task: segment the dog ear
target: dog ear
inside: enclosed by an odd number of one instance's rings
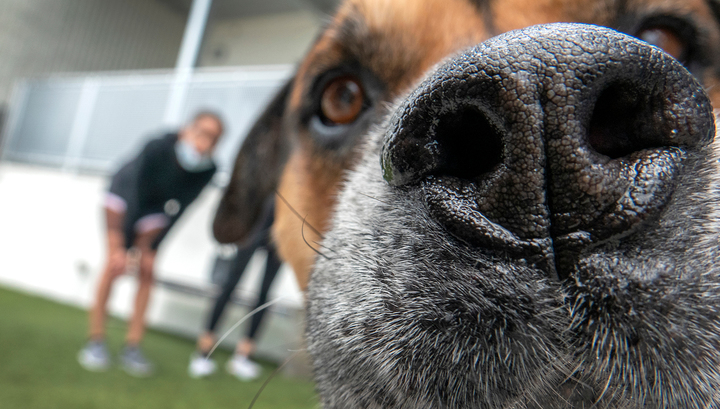
[[[213,235],[219,243],[231,243],[242,242],[250,235],[256,222],[261,215],[266,199],[275,191],[291,149],[291,143],[287,134],[283,130],[283,119],[287,100],[293,80],[291,79],[282,88],[252,127],[242,145],[235,162],[230,181],[219,203],[213,223]]]

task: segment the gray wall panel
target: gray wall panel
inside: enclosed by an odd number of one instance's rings
[[[60,166],[73,171],[111,172],[139,150],[148,139],[168,131],[177,130],[181,125],[170,127],[162,122],[167,105],[173,78],[172,74],[155,74],[127,73],[127,75],[93,75],[85,77],[60,77],[25,82],[24,93],[11,103],[10,115],[16,125],[9,127],[8,140],[2,151],[4,159],[26,162],[49,166]],[[247,132],[266,105],[291,74],[292,67],[277,66],[222,72],[199,73],[190,81],[182,111],[187,121],[199,110],[206,109],[217,111],[226,122],[225,133],[216,151],[216,159],[222,173],[230,170],[235,156]]]
[[[10,136],[6,150],[10,153],[15,152],[64,157],[69,139],[81,90],[80,84],[76,82],[69,83],[40,83],[29,86],[25,104],[23,108],[23,113],[16,125],[15,134]]]

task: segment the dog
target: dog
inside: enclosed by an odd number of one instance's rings
[[[235,242],[247,235],[265,197],[275,190],[280,200],[273,229],[281,256],[291,264],[307,297],[307,339],[321,402],[327,408],[720,408],[720,255],[717,244],[720,226],[720,146],[715,141],[715,107],[720,107],[720,1],[708,0],[346,0],[298,68],[253,127],[237,157],[232,177],[218,208],[212,229],[219,242]]]

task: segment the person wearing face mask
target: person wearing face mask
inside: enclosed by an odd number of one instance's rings
[[[99,281],[94,302],[89,314],[89,340],[78,356],[78,360],[83,367],[92,371],[104,371],[110,366],[111,361],[105,340],[106,307],[115,279],[125,272],[128,262],[137,262],[138,286],[132,315],[130,319],[124,347],[119,358],[121,367],[131,375],[146,376],[152,374],[153,366],[139,349],[145,328],[145,315],[153,279],[153,268],[158,246],[174,224],[210,181],[217,169],[212,159],[212,153],[223,131],[223,122],[217,114],[205,110],[196,114],[191,122],[179,132],[168,134],[147,143],[140,154],[126,164],[112,177],[110,187],[105,199],[104,208],[106,217],[108,250],[107,260]]]

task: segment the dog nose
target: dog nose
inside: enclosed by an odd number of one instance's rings
[[[385,179],[395,187],[419,186],[431,217],[458,239],[506,257],[522,258],[545,268],[549,275],[564,278],[574,263],[574,257],[587,246],[626,233],[664,208],[688,156],[714,139],[714,122],[711,105],[701,86],[676,60],[655,47],[611,29],[579,24],[554,24],[527,28],[495,37],[450,60],[435,71],[412,93],[392,116],[383,144],[381,160]]]

